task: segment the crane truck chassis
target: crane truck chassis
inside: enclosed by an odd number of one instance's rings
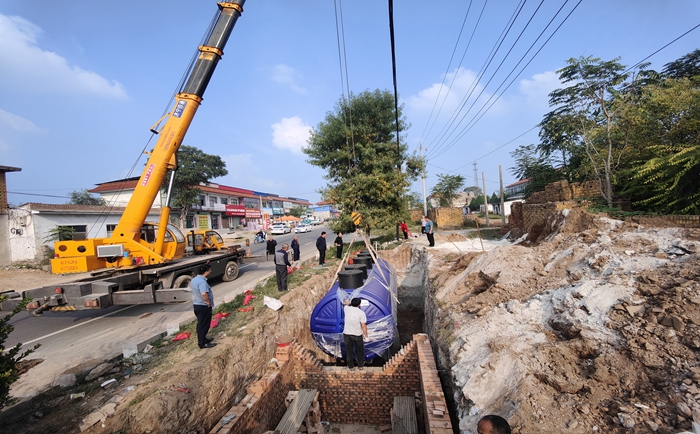
[[[259,257],[246,256],[246,251],[237,244],[218,251],[186,258],[163,265],[146,266],[135,270],[121,272],[110,270],[105,273],[95,273],[91,276],[80,280],[23,291],[22,293],[10,293],[8,298],[0,304],[0,311],[12,311],[25,297],[34,300],[26,307],[35,315],[41,315],[44,310],[58,311],[95,310],[103,309],[115,305],[127,305],[183,302],[191,300],[190,281],[197,273],[199,266],[209,264],[212,268],[210,279],[221,278],[224,282],[233,281],[238,277],[240,265],[247,261],[254,262],[260,261]]]

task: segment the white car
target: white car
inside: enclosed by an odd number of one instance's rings
[[[273,224],[271,227],[271,234],[275,235],[279,235],[288,233],[292,232],[290,228],[283,224]]]
[[[295,233],[298,233],[311,232],[312,229],[310,225],[309,225],[304,224],[300,225],[295,228]]]

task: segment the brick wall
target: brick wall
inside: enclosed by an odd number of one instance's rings
[[[523,206],[523,226],[526,231],[529,231],[533,226],[544,223],[548,217],[564,209],[570,209],[578,207],[578,202],[566,201],[568,202],[555,202],[543,204],[535,204],[525,203]]]
[[[463,226],[464,217],[462,207],[452,208],[441,207],[430,210],[428,212],[429,217],[434,221],[439,228],[458,228]]]
[[[532,204],[545,204],[550,202],[569,201],[576,199],[597,197],[601,196],[598,181],[588,181],[581,183],[570,183],[566,180],[562,180],[547,185],[544,191],[535,192],[528,197],[527,203]]]
[[[309,351],[297,344],[277,351],[278,367],[250,385],[244,398],[228,410],[221,421],[211,430],[209,434],[259,434],[274,429],[286,410],[284,400],[290,390],[305,389],[317,389],[320,393],[319,400],[322,419],[337,423],[382,425],[391,423],[391,412],[395,396],[407,396],[420,398],[419,420],[426,425],[426,433],[441,434],[453,433],[428,336],[419,333],[382,367],[366,367],[364,371],[348,371],[346,367],[325,366]]]

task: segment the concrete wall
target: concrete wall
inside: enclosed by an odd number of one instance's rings
[[[0,266],[6,266],[11,264],[11,254],[9,238],[10,230],[8,219],[8,215],[3,213],[4,214],[0,214],[0,228],[3,228],[0,231]]]

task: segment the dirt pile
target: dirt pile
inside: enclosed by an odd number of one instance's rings
[[[594,432],[675,433],[692,430],[692,420],[700,415],[700,240],[699,230],[645,227],[575,211],[563,211],[517,245],[504,246],[481,252],[467,252],[456,260],[454,250],[446,245],[431,249],[430,276],[442,320],[438,343],[449,361],[462,432],[475,432],[476,422],[485,414],[494,413],[506,416],[519,434],[547,432],[588,433]],[[471,246],[456,246],[465,253]]]
[[[319,299],[326,293],[332,282],[333,272],[312,276],[305,284],[279,299],[286,305],[277,312],[260,306],[250,313],[234,315],[209,333],[218,341],[218,347],[203,352],[196,347],[196,340],[191,338],[181,343],[169,343],[146,354],[136,354],[137,360],[127,359],[116,360],[109,364],[109,370],[91,381],[84,380],[87,371],[79,374],[78,390],[53,389],[39,397],[14,418],[5,417],[0,425],[0,433],[44,433],[49,432],[78,433],[82,424],[86,433],[108,433],[121,432],[144,433],[204,433],[219,420],[234,402],[245,396],[247,386],[265,372],[276,351],[276,338],[289,334],[308,349],[315,347],[308,328],[308,316]],[[100,386],[112,378],[118,381],[105,387]]]

